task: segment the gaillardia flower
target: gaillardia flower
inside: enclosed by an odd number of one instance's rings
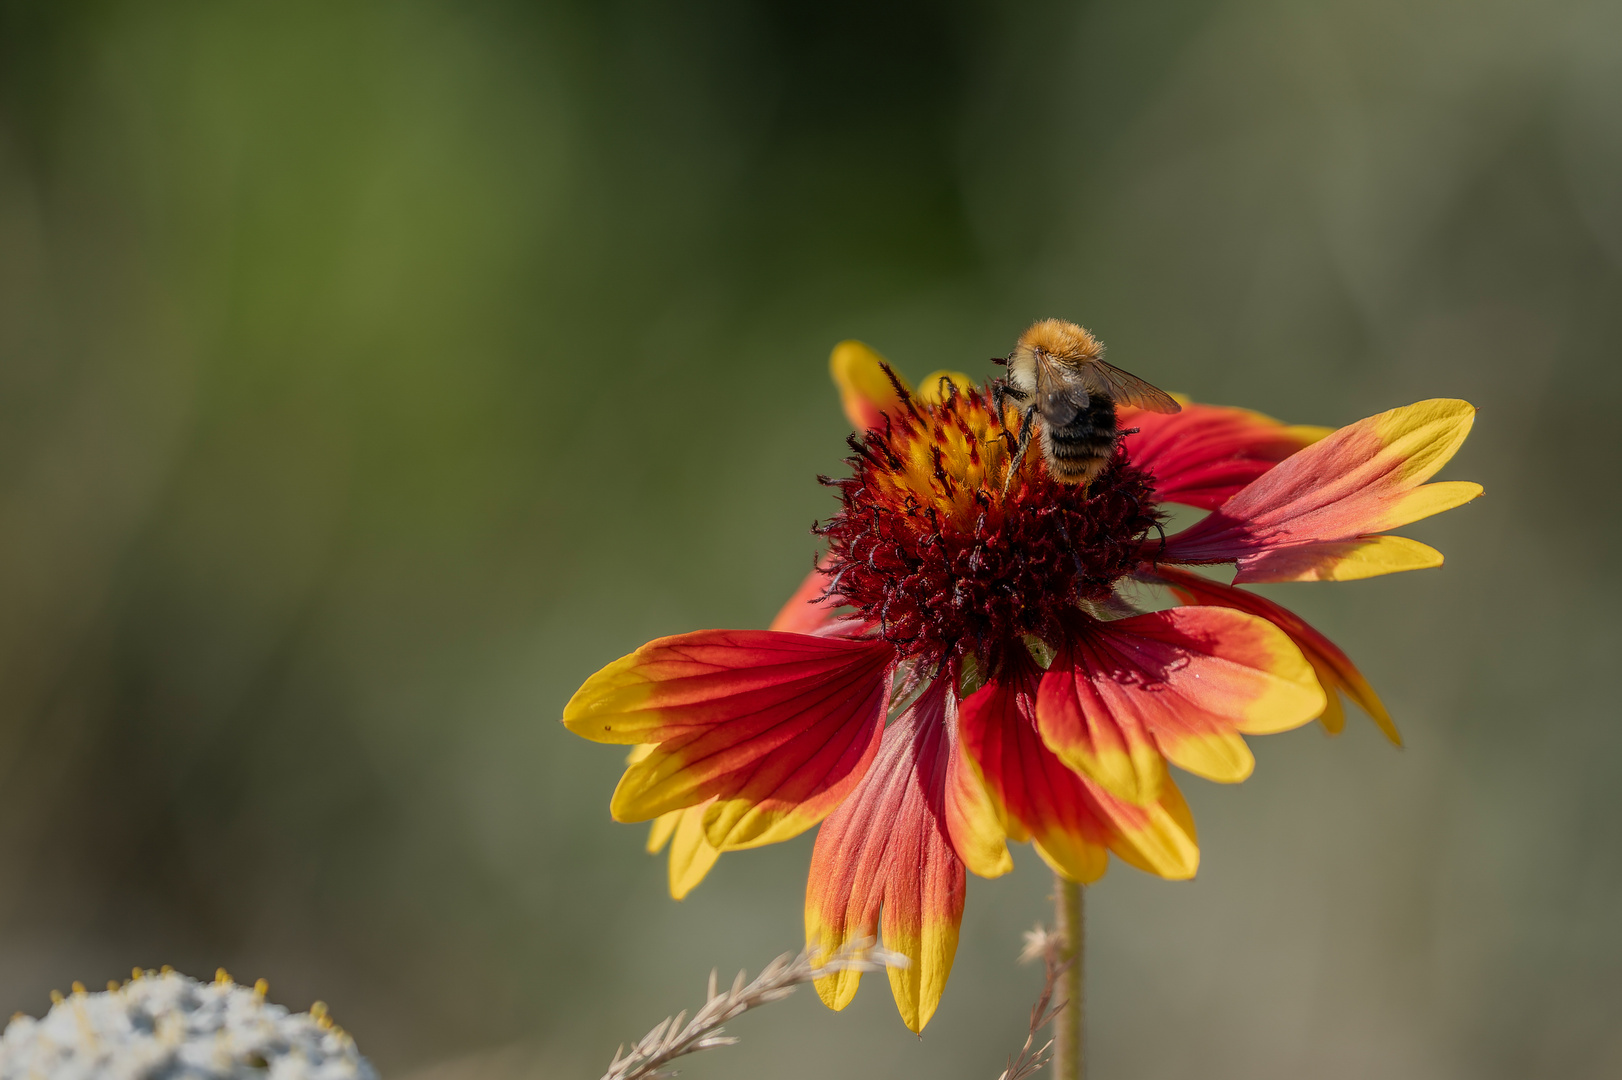
[[[1089,883],[1104,874],[1109,855],[1166,879],[1192,877],[1199,857],[1193,820],[1167,766],[1222,783],[1245,780],[1254,764],[1245,739],[1320,720],[1332,732],[1343,726],[1342,693],[1398,740],[1384,706],[1342,651],[1285,608],[1238,586],[1255,582],[1346,580],[1440,564],[1439,552],[1386,531],[1469,501],[1482,491],[1475,483],[1427,483],[1468,435],[1475,409],[1460,400],[1421,401],[1335,430],[1289,426],[1243,409],[1189,403],[1172,416],[1121,409],[1122,436],[1110,466],[1087,486],[1055,481],[1039,453],[1026,454],[1008,477],[1020,419],[961,374],[939,373],[914,392],[870,349],[850,341],[834,349],[831,368],[854,426],[849,476],[830,481],[841,507],[819,530],[828,550],[768,630],[708,630],[657,639],[592,675],[568,703],[563,721],[577,735],[636,747],[610,804],[617,821],[654,820],[649,850],[671,843],[670,888],[680,899],[724,852],[785,840],[821,823],[812,855],[805,912],[808,942],[827,950],[875,936],[911,963],[888,974],[904,1022],[919,1031],[933,1014],[953,963],[968,871],[991,878],[1012,869],[1007,841],[1027,841],[1063,877]],[[852,1000],[860,975],[847,971],[818,983],[823,1000],[836,1009]],[[1193,525],[1168,537],[1162,530],[1164,502],[1210,511]],[[1133,599],[1164,595],[1182,605],[1140,612],[1121,591],[1130,584]],[[1234,564],[1231,586],[1188,567]]]

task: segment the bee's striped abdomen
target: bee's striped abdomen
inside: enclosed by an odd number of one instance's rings
[[[1055,478],[1065,483],[1080,483],[1090,481],[1103,471],[1113,456],[1118,429],[1115,407],[1112,401],[1101,396],[1094,396],[1087,407],[1078,412],[1070,422],[1062,427],[1043,423],[1044,457]]]

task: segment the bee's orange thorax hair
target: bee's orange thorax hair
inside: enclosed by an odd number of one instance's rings
[[[1103,354],[1103,345],[1085,328],[1064,320],[1050,318],[1036,322],[1021,335],[1018,344],[1019,351],[1039,351],[1060,360],[1079,364],[1096,360]]]

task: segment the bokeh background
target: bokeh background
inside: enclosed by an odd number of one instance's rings
[[[1118,865],[1090,894],[1090,1059],[1099,1078],[1472,1078],[1622,1076],[1622,730],[1616,696],[1622,321],[1622,8],[1602,0],[1238,0],[1174,3],[598,3],[11,0],[0,5],[0,1013],[44,1011],[47,991],[167,962],[205,977],[221,964],[298,1008],[323,997],[389,1077],[596,1077],[615,1045],[698,998],[709,966],[752,968],[796,944],[810,839],[728,858],[685,903],[663,895],[663,867],[605,809],[621,755],[564,733],[560,707],[586,674],[655,635],[706,626],[763,626],[814,556],[807,526],[833,505],[812,476],[840,469],[845,425],[824,367],[835,340],[865,338],[915,378],[942,365],[985,375],[1030,318],[1055,314],[1087,322],[1130,370],[1197,397],[1329,425],[1429,396],[1465,396],[1483,408],[1474,435],[1444,477],[1485,482],[1485,499],[1405,531],[1447,551],[1444,569],[1345,585],[1272,589],[1344,645],[1382,691],[1409,743],[1396,752],[1359,718],[1339,740],[1310,729],[1258,741],[1259,771],[1241,788],[1188,783],[1206,855],[1195,883],[1168,885]],[[690,1077],[994,1077],[1021,1037],[1038,973],[1014,964],[1021,931],[1045,913],[1048,876],[1027,849],[1010,878],[972,884],[957,971],[922,1040],[905,1032],[880,981],[835,1015],[807,993],[735,1024],[744,1044],[688,1063]]]

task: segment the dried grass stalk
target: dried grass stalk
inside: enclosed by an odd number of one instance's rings
[[[1031,1011],[1028,1034],[1020,1051],[1010,1059],[1007,1067],[997,1080],[1025,1080],[1043,1068],[1051,1058],[1054,1041],[1050,1039],[1037,1048],[1036,1043],[1039,1032],[1056,1018],[1067,1002],[1052,1002],[1059,980],[1074,962],[1074,958],[1060,960],[1064,940],[1039,924],[1025,935],[1026,943],[1020,957],[1020,962],[1030,962],[1038,958],[1043,959],[1045,972],[1044,985],[1040,996]]]
[[[888,966],[905,967],[908,959],[864,941],[851,943],[820,962],[809,948],[794,956],[785,953],[770,963],[752,982],[745,983],[745,973],[740,970],[728,992],[718,993],[716,970],[710,973],[705,1005],[687,1022],[685,1010],[664,1020],[627,1051],[620,1047],[602,1080],[640,1080],[675,1076],[666,1066],[681,1056],[737,1042],[737,1038],[724,1034],[722,1025],[748,1010],[789,996],[800,985],[843,970],[876,971]]]

